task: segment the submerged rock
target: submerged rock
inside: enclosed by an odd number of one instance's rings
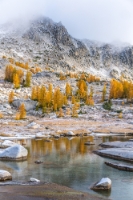
[[[11,180],[12,180],[12,176],[11,175],[8,171],[2,170],[0,170],[0,181]]]
[[[107,190],[111,189],[111,187],[112,181],[108,178],[102,178],[99,182],[95,183],[91,188],[93,190]]]
[[[37,164],[42,164],[44,162],[42,161],[38,160],[34,162]]]
[[[0,153],[0,159],[5,160],[23,160],[27,159],[28,152],[27,149],[26,150],[23,146],[19,145],[13,145],[13,146],[6,149],[1,152]]]

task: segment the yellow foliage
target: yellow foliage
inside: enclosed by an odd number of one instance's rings
[[[90,106],[94,106],[94,102],[93,97],[88,97],[85,103],[86,105]]]
[[[14,98],[14,92],[12,90],[9,94],[8,102],[11,104],[13,102]]]
[[[66,80],[66,76],[61,73],[60,74],[60,80]]]
[[[58,113],[57,116],[60,117],[64,117],[63,109],[61,108],[60,108]]]
[[[72,88],[70,84],[68,83],[66,83],[66,85],[65,92],[67,97],[71,96],[72,94]]]
[[[20,120],[20,113],[16,113],[15,120]]]
[[[3,117],[3,115],[0,111],[0,119],[4,118]]]
[[[19,108],[20,118],[20,119],[24,119],[26,116],[25,104],[23,103],[22,103]]]
[[[17,73],[16,72],[13,76],[13,80],[14,88],[18,89],[19,87],[20,89],[20,81],[19,77]]]
[[[121,113],[119,113],[118,118],[123,118],[123,114]]]
[[[79,104],[75,103],[72,108],[72,117],[78,117],[78,112],[77,111],[79,107]]]
[[[27,71],[26,76],[25,85],[26,87],[30,87],[31,83],[31,72],[29,71]]]
[[[110,98],[115,98],[113,99],[120,98],[126,98],[131,100],[133,97],[133,83],[131,82],[129,82],[125,80],[118,81],[114,79],[112,79],[110,83]]]

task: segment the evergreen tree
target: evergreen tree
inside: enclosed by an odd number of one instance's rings
[[[11,104],[13,102],[14,98],[14,92],[12,90],[9,94],[8,102]]]

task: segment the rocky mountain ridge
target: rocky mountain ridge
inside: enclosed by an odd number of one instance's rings
[[[57,23],[48,18],[41,17],[41,18],[31,22],[29,26],[25,28],[20,28],[14,29],[7,31],[8,26],[4,26],[0,28],[0,56],[5,55],[8,57],[12,57],[17,60],[21,60],[28,61],[32,67],[37,64],[44,70],[47,67],[55,71],[84,71],[90,73],[95,74],[104,78],[115,77],[113,78],[118,78],[122,76],[128,79],[133,79],[133,74],[132,70],[133,66],[133,46],[129,45],[116,47],[115,45],[109,44],[104,44],[91,41],[87,40],[79,40],[74,38],[68,33],[67,29],[63,26],[61,22]],[[1,58],[0,61],[0,65],[3,66],[6,64]]]

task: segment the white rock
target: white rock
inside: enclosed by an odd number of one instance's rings
[[[27,158],[28,153],[27,148],[26,150],[23,146],[19,145],[13,145],[13,146],[6,149],[1,152],[0,153],[0,159],[9,160],[22,160]]]
[[[6,140],[0,144],[0,147],[3,148],[11,147],[12,146],[17,144],[9,140]]]
[[[75,135],[72,131],[68,131],[70,132],[66,133],[67,136],[75,136]]]
[[[91,189],[96,190],[109,190],[111,188],[112,182],[109,178],[102,178],[99,182],[95,183],[91,188]]]
[[[41,138],[48,137],[46,136],[42,133],[41,132],[36,134],[36,138]]]
[[[2,170],[0,170],[0,181],[11,180],[12,180],[12,176],[11,175],[8,171]]]
[[[41,181],[37,179],[31,177],[30,180],[31,182],[35,182],[39,183]]]
[[[40,125],[35,123],[36,122],[33,122],[26,127],[34,129],[40,128]]]
[[[106,186],[107,188],[108,185],[111,186],[112,182],[109,178],[103,178],[95,185],[98,186]]]

